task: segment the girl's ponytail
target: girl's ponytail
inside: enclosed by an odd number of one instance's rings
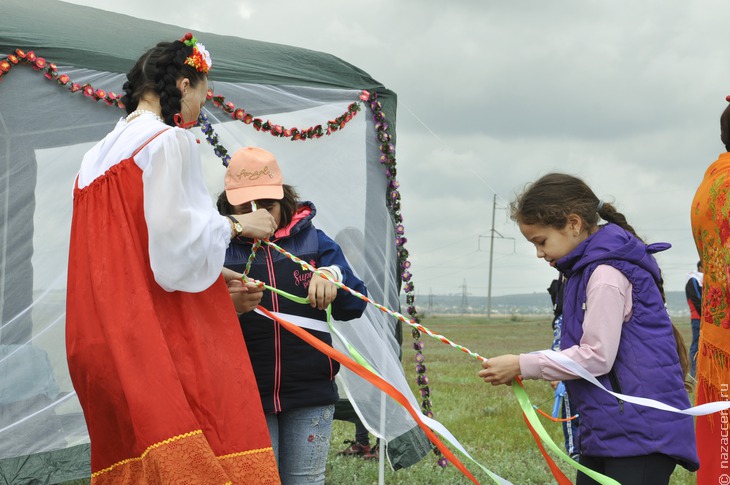
[[[618,225],[638,238],[641,239],[631,225],[627,221],[624,215],[616,210],[616,209],[611,203],[599,202],[598,215],[607,222]]]

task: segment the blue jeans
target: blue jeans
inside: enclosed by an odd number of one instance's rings
[[[326,463],[329,450],[334,410],[334,404],[328,406],[301,408],[288,411],[277,414],[266,414],[266,419],[274,453],[276,458],[282,485],[324,485]]]
[[[698,345],[700,330],[700,319],[691,319],[692,339],[689,352],[690,362],[690,375],[694,378],[696,374],[696,357],[698,350]]]

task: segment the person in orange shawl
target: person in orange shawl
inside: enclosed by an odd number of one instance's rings
[[[233,282],[241,276],[222,268],[226,250],[233,236],[269,238],[277,227],[273,218],[265,209],[237,217],[235,221],[219,215],[205,186],[196,138],[184,128],[194,125],[206,100],[211,57],[190,33],[180,40],[160,43],[145,53],[128,73],[122,100],[128,113],[109,134],[85,155],[74,185],[67,293],[66,343],[70,375],[84,412],[91,443],[91,484],[168,485],[280,484],[277,468],[252,369],[230,294],[247,291]]]
[[[727,363],[730,359],[730,278],[730,190],[730,103],[720,117],[721,139],[727,149],[708,167],[692,201],[691,214],[692,231],[704,272],[699,344],[696,367],[696,405],[714,401],[728,401],[730,381],[730,367]],[[728,465],[728,410],[717,414],[696,417],[696,433],[698,452],[701,466],[697,475],[697,483],[703,484],[730,483],[730,469]]]

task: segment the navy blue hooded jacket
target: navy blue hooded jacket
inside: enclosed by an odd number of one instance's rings
[[[280,324],[258,313],[252,311],[238,316],[240,321],[265,413],[277,413],[291,409],[332,404],[339,400],[334,380],[339,364],[283,328]],[[367,295],[364,283],[354,275],[337,243],[311,224],[317,209],[309,202],[302,202],[291,224],[287,228],[278,230],[271,241],[297,257],[317,267],[336,265],[341,270],[344,285],[363,294]],[[317,276],[267,245],[263,243],[256,253],[249,274],[251,278],[262,281],[268,285],[301,297],[307,297],[310,279]],[[313,308],[308,304],[300,304],[266,290],[260,305],[273,312],[294,315],[321,322],[327,321],[325,311]],[[362,315],[367,303],[340,288],[332,305],[332,317],[337,320],[351,320]],[[243,273],[252,248],[252,239],[237,238],[233,240],[226,253],[225,267]],[[308,332],[329,345],[333,342],[329,332],[307,328]]]

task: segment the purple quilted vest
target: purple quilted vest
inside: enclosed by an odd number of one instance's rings
[[[582,325],[585,313],[586,289],[589,278],[598,265],[609,265],[619,270],[633,284],[631,319],[623,324],[617,357],[610,373],[597,378],[606,388],[623,394],[651,398],[681,409],[690,407],[688,396],[684,388],[672,325],[657,284],[661,277],[659,268],[652,254],[670,248],[666,243],[647,245],[617,225],[607,224],[580,244],[573,252],[558,261],[556,267],[567,276],[563,305],[564,319],[561,340],[561,350],[578,344],[583,334]],[[583,380],[565,381],[573,405],[580,415],[580,453],[588,456],[605,457],[626,457],[660,453],[670,456],[688,470],[693,471],[699,468],[692,417],[632,404],[618,399]]]

